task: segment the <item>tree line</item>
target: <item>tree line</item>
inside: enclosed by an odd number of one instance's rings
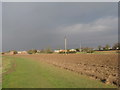
[[[101,50],[105,51],[112,50],[120,50],[120,43],[115,43],[112,47],[108,44],[106,44],[106,45],[102,47],[101,45],[98,46],[98,50],[101,51]]]
[[[104,46],[99,45],[97,49],[92,48],[88,47],[84,47],[75,49],[77,51],[70,51],[70,49],[67,49],[67,53],[73,53],[80,52],[93,53],[96,51],[106,51],[113,50],[117,50],[118,53],[120,49],[120,43],[116,43],[112,46],[111,46],[108,44],[107,44]],[[50,53],[48,54],[53,53],[55,52],[51,49],[49,48],[40,50],[33,49],[26,51],[28,54],[32,54],[41,53]],[[17,54],[17,51],[15,50],[11,50],[14,51],[15,54]],[[66,52],[59,52],[61,54]],[[9,51],[7,52],[5,53],[7,53],[11,52]]]

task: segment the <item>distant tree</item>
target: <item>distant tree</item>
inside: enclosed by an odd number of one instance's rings
[[[48,48],[44,50],[46,51],[44,52],[49,53],[53,53],[53,51],[49,48]]]
[[[111,45],[107,44],[106,45],[104,48],[104,50],[110,50],[110,46]]]
[[[10,53],[10,49],[9,51],[5,52],[6,53]]]
[[[27,53],[29,54],[33,54],[37,53],[37,50],[35,49],[33,50],[28,50]]]
[[[40,53],[45,53],[44,49],[42,49],[41,48]]]
[[[93,48],[91,48],[85,47],[87,48],[82,48],[82,51],[88,53],[93,53],[94,52]]]
[[[102,47],[100,44],[98,47],[99,51],[101,51]]]
[[[114,50],[118,50],[116,49],[120,50],[120,43],[115,43],[112,48]]]
[[[81,50],[78,48],[75,50],[78,52]]]
[[[77,49],[72,49],[74,50],[68,50],[67,53],[74,53],[79,52],[79,49],[75,50]]]
[[[14,54],[15,54],[19,53],[15,50],[13,50]]]
[[[49,48],[45,49],[43,49],[39,52],[42,53],[53,53],[53,51]]]
[[[11,51],[7,51],[7,53],[11,53],[15,54],[19,53],[15,50],[9,50]]]
[[[2,55],[6,53],[2,52],[1,52]]]
[[[106,51],[106,47],[103,47],[103,50]]]

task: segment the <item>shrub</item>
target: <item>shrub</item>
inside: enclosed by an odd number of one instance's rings
[[[41,53],[53,53],[53,51],[52,50],[48,48],[49,49],[44,49],[39,52]]]
[[[29,54],[33,54],[37,53],[37,50],[28,50],[27,53]]]
[[[88,53],[93,53],[94,52],[93,48],[91,48],[85,47],[87,48],[83,48],[82,51]]]
[[[13,50],[14,54],[17,54],[17,51],[15,50]]]
[[[114,50],[118,50],[116,49],[120,50],[120,43],[115,43],[117,44],[114,44],[112,48]]]
[[[76,53],[76,51],[68,51],[68,53]]]
[[[2,52],[1,55],[2,53],[2,55],[6,53]]]

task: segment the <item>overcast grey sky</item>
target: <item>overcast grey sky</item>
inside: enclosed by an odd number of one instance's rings
[[[2,50],[2,4],[0,0],[0,53]]]
[[[68,48],[79,48],[80,42],[82,42],[82,46],[96,47],[99,45],[103,45],[108,44],[112,45],[118,41],[118,3],[116,2],[110,2],[112,3],[107,2],[99,3],[101,2],[96,3],[91,2],[87,2],[83,3],[84,2],[73,3],[57,2],[59,3],[49,2],[51,3],[35,2],[30,2],[24,3],[26,2],[20,3],[4,2],[2,8],[2,19],[3,19],[2,23],[3,29],[2,27],[3,33],[2,32],[3,38],[3,51],[14,50],[21,50],[36,49],[51,48],[53,49],[64,48],[64,36],[67,35],[68,43]]]

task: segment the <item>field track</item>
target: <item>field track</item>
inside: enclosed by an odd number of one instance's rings
[[[86,76],[80,75],[78,74],[68,70],[65,70],[66,69],[58,68],[58,67],[53,66],[52,64],[48,64],[48,63],[46,63],[47,61],[43,61],[43,59],[46,59],[46,58],[42,58],[42,56],[41,55],[22,55],[21,57],[20,55],[15,55],[15,56],[5,56],[6,59],[9,59],[15,62],[15,67],[14,70],[12,72],[10,72],[3,76],[3,88],[111,88],[111,87],[116,87],[112,85],[108,85],[101,82],[90,78]],[[47,58],[49,58],[50,59],[51,56],[49,57],[47,56]],[[46,57],[46,55],[45,56],[43,55],[43,57]]]

